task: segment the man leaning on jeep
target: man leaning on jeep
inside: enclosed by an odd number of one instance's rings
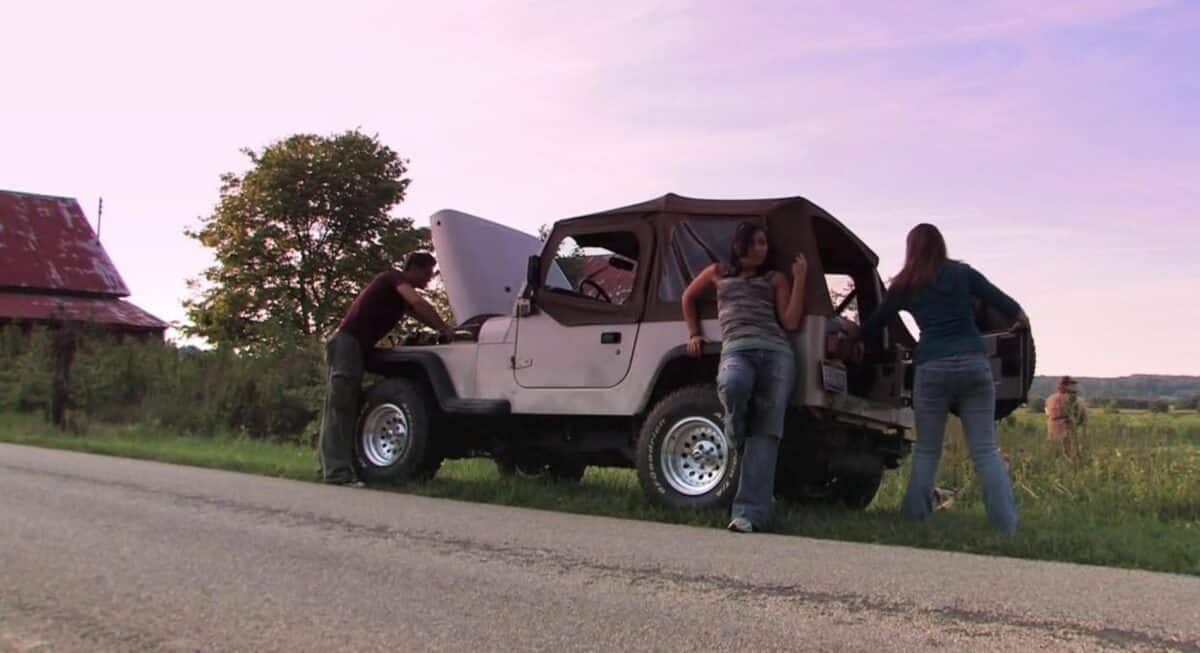
[[[362,488],[365,484],[357,478],[352,460],[352,443],[364,369],[364,356],[408,314],[447,337],[452,337],[453,333],[434,308],[415,290],[425,288],[435,276],[436,260],[430,253],[414,252],[407,256],[403,270],[390,269],[380,273],[360,292],[326,345],[326,360],[328,368],[328,383],[320,436],[320,457],[323,482]]]

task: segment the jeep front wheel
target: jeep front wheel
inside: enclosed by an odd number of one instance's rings
[[[443,460],[432,437],[427,395],[419,385],[404,379],[390,379],[377,384],[367,390],[355,440],[355,451],[364,481],[372,483],[402,483],[415,480],[428,480],[435,475]]]
[[[637,448],[637,467],[639,480],[648,499],[655,504],[674,509],[704,509],[728,506],[736,492],[739,454],[727,439],[722,428],[722,409],[713,384],[683,387],[666,396],[653,408],[642,427]]]

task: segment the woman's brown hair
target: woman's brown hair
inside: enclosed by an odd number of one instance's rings
[[[947,250],[944,238],[938,229],[933,224],[923,223],[914,227],[907,236],[904,268],[892,279],[891,288],[901,290],[913,290],[932,285],[941,266],[947,259]]]
[[[750,221],[742,221],[737,225],[731,242],[730,263],[719,268],[723,276],[737,276],[741,271],[740,260],[751,247],[756,235],[760,232],[766,233],[765,227]],[[759,274],[764,273],[769,269],[765,261],[758,269]]]

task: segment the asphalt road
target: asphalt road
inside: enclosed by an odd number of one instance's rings
[[[724,531],[464,503],[0,444],[0,651],[291,651],[592,650],[735,651],[784,650],[891,651],[914,650],[1200,650],[1200,578],[763,535],[736,535]]]

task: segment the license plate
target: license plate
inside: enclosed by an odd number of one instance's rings
[[[826,391],[838,393],[847,393],[847,375],[845,370],[839,367],[826,363],[822,363],[821,370],[822,384]]]

